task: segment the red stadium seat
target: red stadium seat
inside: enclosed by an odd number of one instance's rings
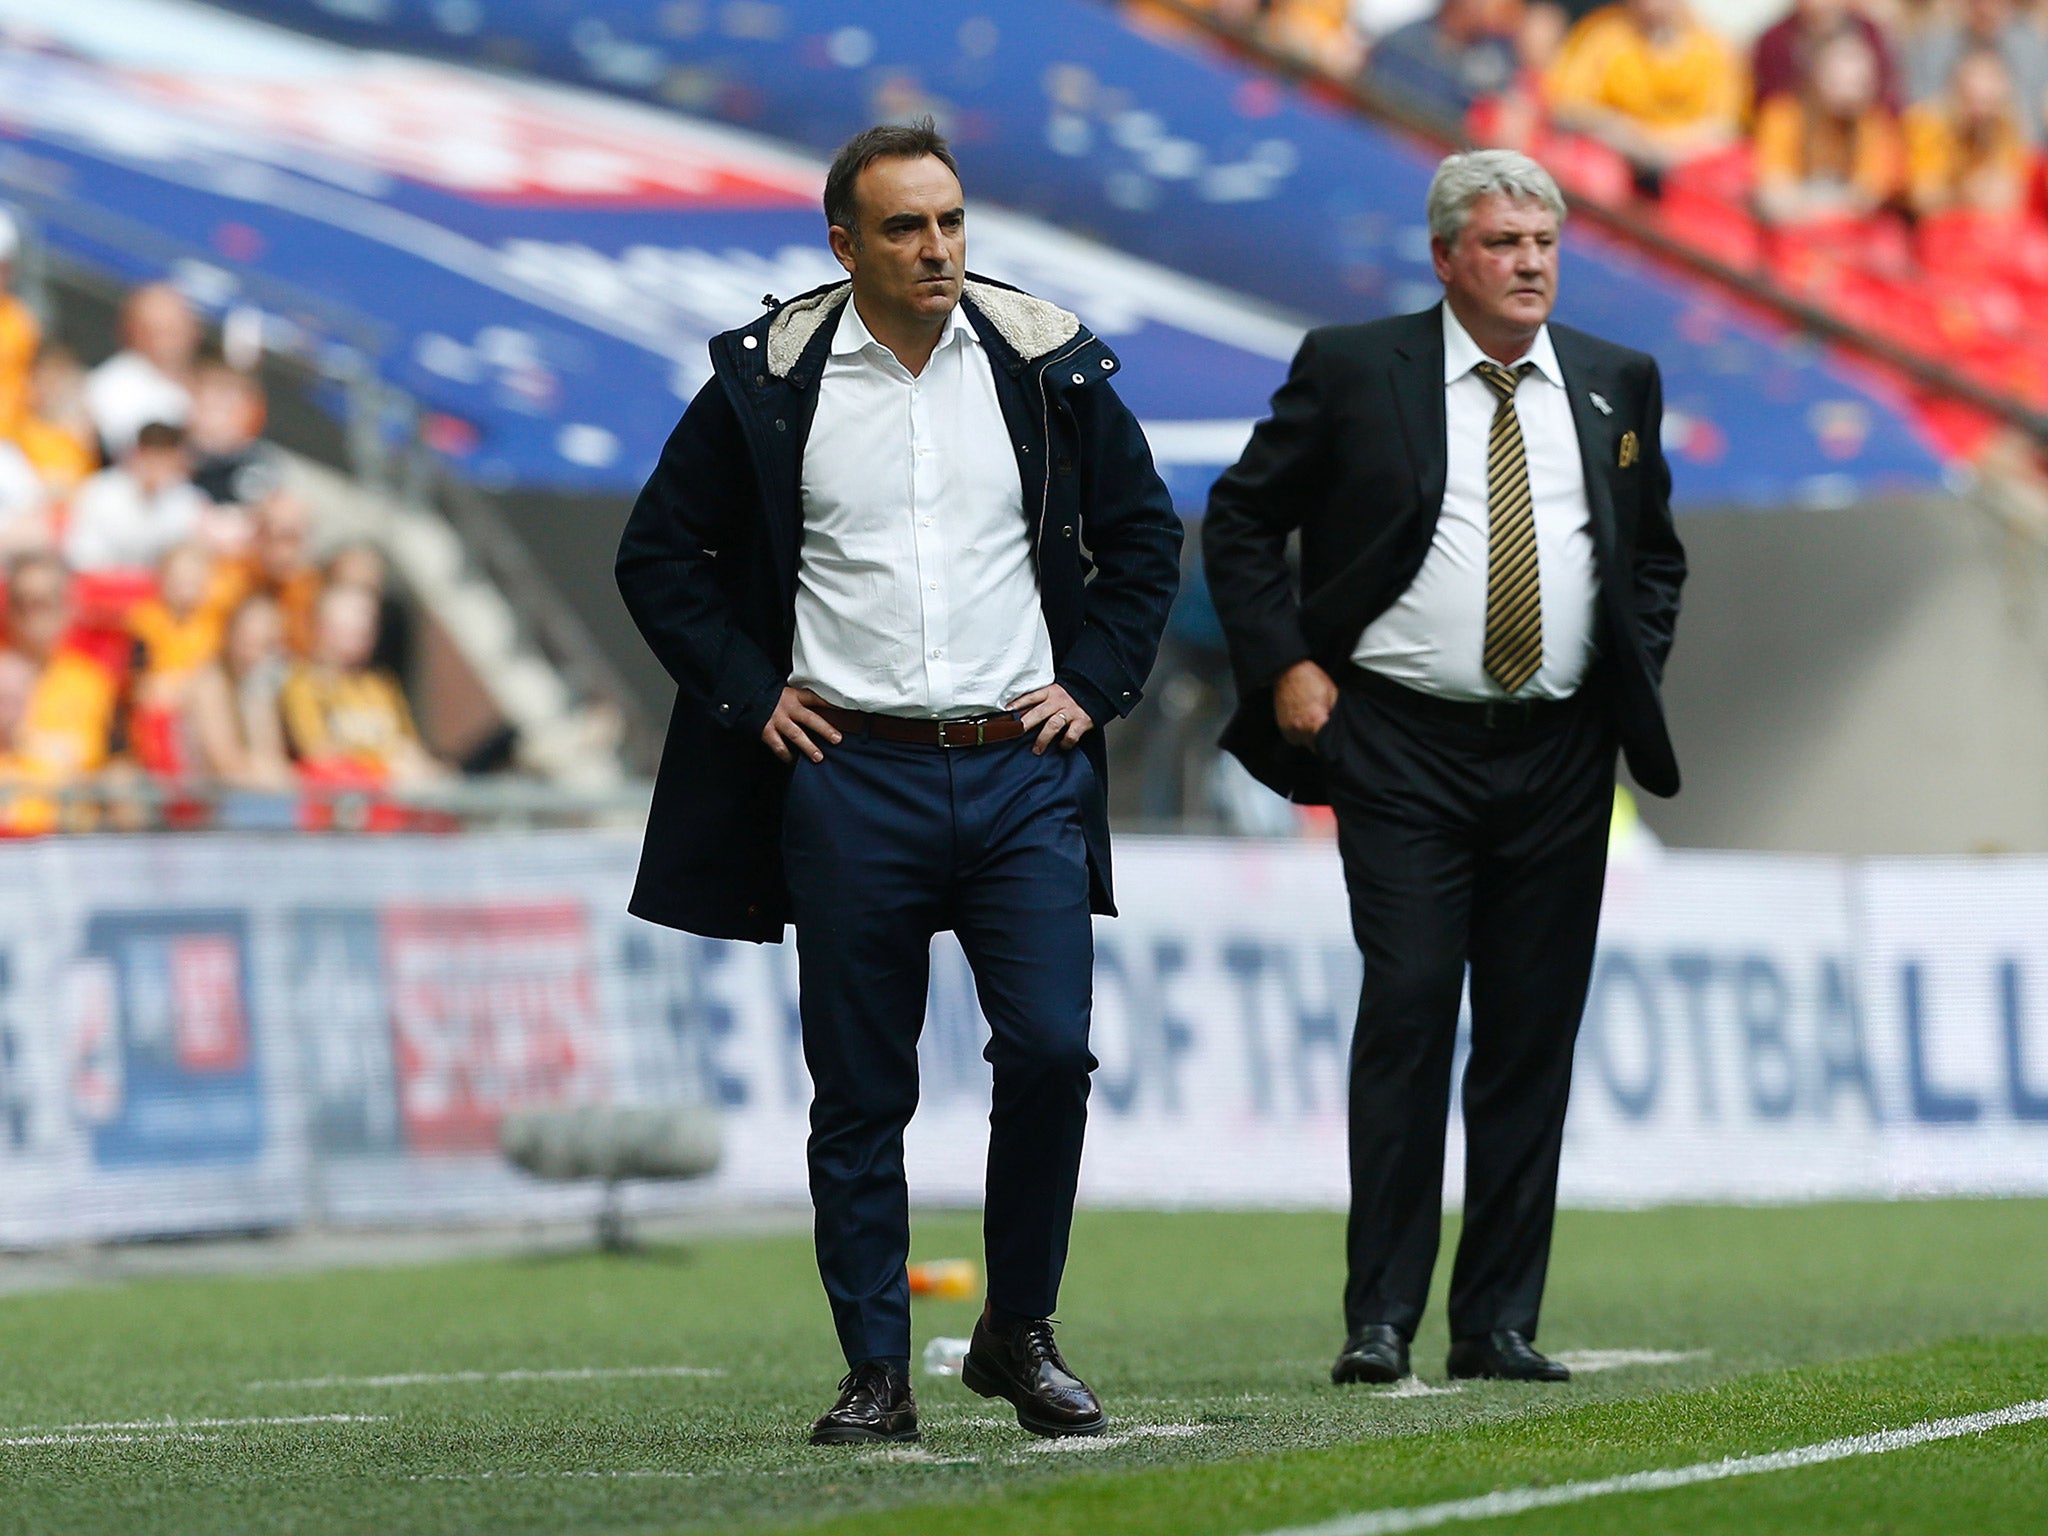
[[[1668,236],[1688,247],[1739,270],[1754,270],[1763,263],[1763,233],[1757,221],[1738,203],[1679,186],[1668,185],[1657,209],[1658,222]]]

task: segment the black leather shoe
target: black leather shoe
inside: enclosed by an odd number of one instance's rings
[[[1352,1334],[1331,1369],[1331,1379],[1336,1386],[1356,1383],[1385,1384],[1396,1382],[1410,1374],[1408,1342],[1396,1327],[1386,1324],[1369,1324]]]
[[[808,1441],[813,1445],[855,1444],[876,1442],[911,1443],[920,1439],[915,1402],[908,1376],[873,1360],[857,1366],[840,1382],[841,1393],[833,1408],[815,1422]]]
[[[1107,1418],[1095,1393],[1068,1368],[1054,1340],[1050,1319],[1029,1319],[998,1325],[986,1310],[975,1328],[960,1372],[963,1384],[982,1397],[1002,1397],[1014,1406],[1020,1427],[1043,1437],[1090,1436],[1102,1433]]]
[[[1447,1360],[1447,1374],[1454,1379],[1496,1379],[1535,1382],[1567,1382],[1572,1375],[1566,1366],[1539,1353],[1522,1334],[1514,1330],[1497,1330],[1487,1334],[1453,1341]]]

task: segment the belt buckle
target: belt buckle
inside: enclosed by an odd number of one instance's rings
[[[941,722],[939,734],[939,743],[943,749],[951,749],[984,746],[987,717],[979,717],[972,720],[965,720]],[[955,725],[963,726],[972,724],[974,728],[974,739],[956,741],[951,738],[951,730]]]
[[[1483,722],[1486,729],[1493,730],[1526,725],[1532,713],[1529,701],[1512,699],[1490,699],[1486,701]]]

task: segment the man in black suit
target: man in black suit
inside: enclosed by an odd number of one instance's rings
[[[1437,1251],[1450,1075],[1462,984],[1470,967],[1472,1042],[1463,1095],[1468,1150],[1464,1220],[1449,1297],[1450,1376],[1565,1381],[1569,1371],[1533,1349],[1549,1250],[1573,1048],[1593,961],[1618,744],[1642,788],[1668,797],[1680,781],[1659,698],[1686,566],[1670,515],[1658,368],[1650,357],[1547,322],[1555,297],[1563,200],[1548,173],[1517,152],[1482,151],[1446,158],[1429,189],[1428,218],[1444,303],[1422,313],[1311,331],[1240,461],[1215,484],[1204,531],[1206,572],[1230,645],[1242,702],[1223,741],[1261,781],[1300,802],[1333,804],[1364,978],[1351,1058],[1347,1340],[1332,1379],[1383,1383],[1404,1377]],[[1299,576],[1286,547],[1300,533]]]

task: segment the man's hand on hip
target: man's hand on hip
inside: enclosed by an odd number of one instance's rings
[[[1293,745],[1311,748],[1317,735],[1328,720],[1338,696],[1338,685],[1319,664],[1309,659],[1295,664],[1280,675],[1274,686],[1274,707],[1277,725],[1283,737]]]
[[[1028,693],[1011,702],[1007,707],[1013,711],[1022,710],[1021,723],[1028,730],[1043,727],[1033,749],[1034,755],[1041,755],[1056,743],[1064,750],[1071,750],[1095,724],[1064,688],[1056,683]]]
[[[814,762],[823,761],[823,752],[807,732],[814,732],[834,746],[842,741],[841,733],[815,711],[814,707],[828,702],[810,690],[784,687],[770,720],[762,730],[762,742],[784,763],[794,762],[794,751],[800,751]]]

